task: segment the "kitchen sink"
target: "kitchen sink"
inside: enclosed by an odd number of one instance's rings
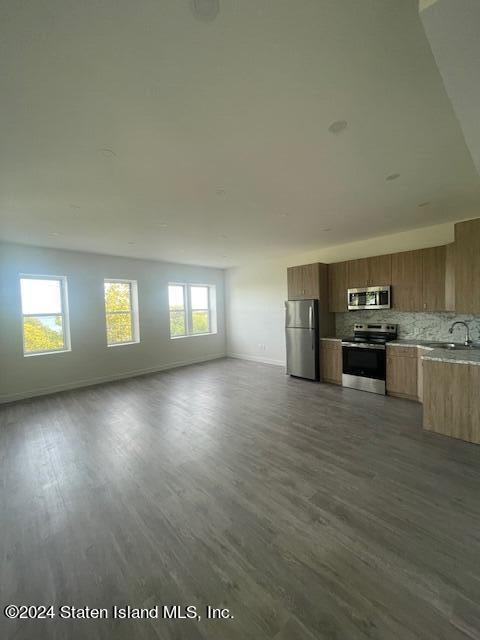
[[[468,351],[475,350],[480,350],[480,344],[474,344],[469,346],[459,343],[432,343],[428,346],[435,348],[450,350]]]

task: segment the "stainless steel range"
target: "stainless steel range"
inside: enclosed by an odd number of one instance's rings
[[[355,324],[354,329],[354,336],[342,338],[342,345],[343,367],[342,382],[343,386],[384,395],[386,391],[386,343],[397,338],[397,324]]]

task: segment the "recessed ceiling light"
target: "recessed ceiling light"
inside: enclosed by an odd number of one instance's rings
[[[213,21],[216,17],[219,11],[219,0],[191,0],[191,8],[194,15],[197,19],[204,21]]]
[[[328,128],[329,131],[334,134],[338,134],[342,132],[346,129],[348,125],[347,121],[343,120],[337,120],[339,121],[334,121]]]
[[[116,157],[117,155],[112,149],[108,148],[101,148],[100,151],[105,157]]]
[[[430,203],[429,201],[424,201],[426,202],[423,202],[417,205],[420,209],[421,208],[425,207],[431,204]]]
[[[400,175],[399,173],[395,173],[388,175],[386,178],[387,181],[392,181],[397,179],[401,176]]]

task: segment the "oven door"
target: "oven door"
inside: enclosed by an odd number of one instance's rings
[[[367,345],[351,343],[345,343],[342,345],[343,367],[342,384],[345,386],[376,393],[385,394],[386,366],[386,351],[384,345]]]

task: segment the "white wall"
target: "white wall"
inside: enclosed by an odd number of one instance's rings
[[[454,240],[454,223],[448,223],[415,230],[327,248],[312,252],[287,257],[283,260],[273,261],[258,261],[247,266],[227,270],[225,283],[226,288],[227,353],[231,356],[283,365],[285,360],[284,317],[284,302],[287,298],[286,268],[290,266],[318,261],[328,263],[345,260],[446,244]]]
[[[168,368],[178,365],[225,356],[224,281],[224,274],[222,270],[67,251],[63,251],[9,244],[0,244],[0,402],[57,390]],[[72,352],[28,357],[23,357],[19,273],[68,276],[68,288]],[[170,281],[216,285],[218,321],[218,333],[214,335],[189,337],[173,340],[169,338],[168,296],[167,286]],[[104,278],[124,278],[138,281],[140,328],[141,343],[107,348],[106,343],[103,285]]]

